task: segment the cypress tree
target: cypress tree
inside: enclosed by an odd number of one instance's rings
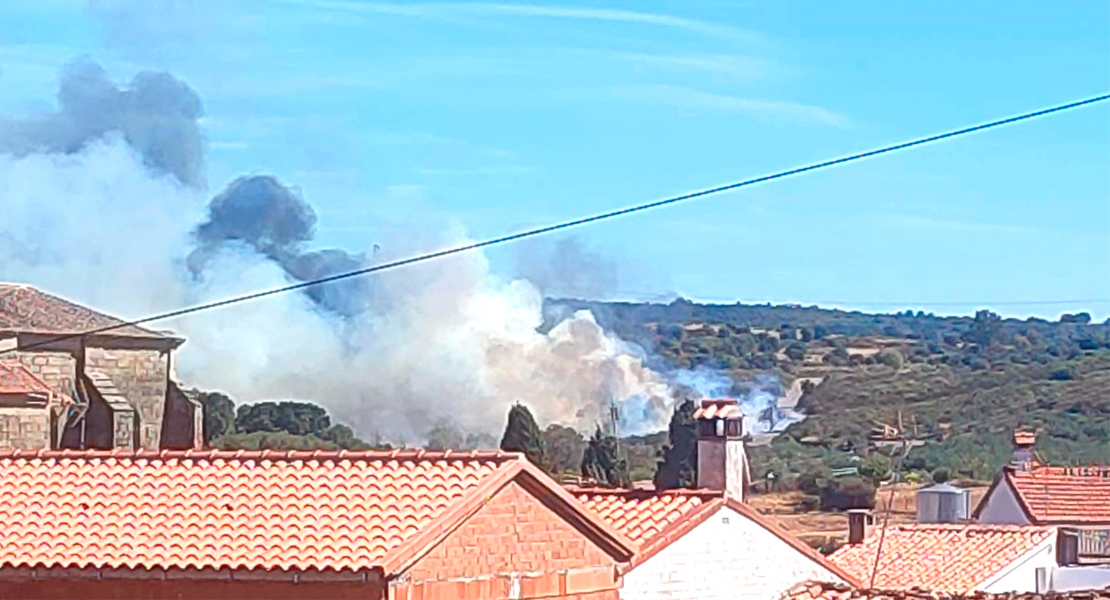
[[[599,425],[588,442],[583,455],[581,469],[582,476],[593,479],[601,485],[612,487],[631,487],[631,480],[627,462],[618,455],[617,440],[614,436],[603,433]]]
[[[529,409],[520,403],[515,403],[510,409],[506,426],[499,446],[503,451],[522,452],[535,465],[546,470],[546,451],[543,436]]]
[[[653,480],[656,490],[696,487],[697,478],[697,434],[694,416],[696,405],[694,401],[687,399],[680,403],[675,409],[669,424],[669,444],[663,448],[661,459],[657,463],[657,467]]]

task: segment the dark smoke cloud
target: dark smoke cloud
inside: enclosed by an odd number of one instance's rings
[[[314,239],[317,219],[315,211],[296,189],[286,186],[273,176],[244,176],[233,181],[211,201],[208,207],[208,219],[194,229],[196,247],[187,259],[187,263],[194,276],[200,276],[211,259],[229,243],[242,243],[280,265],[291,278],[300,281],[308,281],[359,269],[367,264],[365,257],[337,249],[306,251],[303,246]],[[350,279],[343,281],[307,288],[306,293],[321,307],[343,316],[352,316],[364,310],[369,299],[366,281],[359,279]]]
[[[203,139],[197,122],[203,113],[200,98],[188,85],[168,73],[144,72],[137,74],[126,88],[121,88],[111,81],[101,66],[89,59],[80,59],[62,68],[59,75],[58,112],[22,118],[0,117],[0,152],[20,157],[32,154],[76,154],[93,142],[114,134],[122,136],[141,156],[145,165],[156,172],[172,175],[184,185],[203,187]]]

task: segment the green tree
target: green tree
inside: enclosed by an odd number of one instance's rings
[[[535,465],[543,469],[548,467],[545,455],[546,451],[543,437],[529,409],[520,403],[515,403],[510,409],[506,425],[500,444],[501,450],[516,452],[521,452]]]
[[[859,472],[860,476],[869,480],[874,486],[878,486],[883,482],[890,478],[893,471],[893,461],[885,455],[879,452],[871,452],[865,460],[859,465]]]
[[[629,487],[631,484],[628,466],[625,460],[619,456],[618,447],[618,441],[614,436],[605,434],[599,425],[589,440],[581,462],[581,476],[593,479],[601,485],[613,487]]]
[[[792,361],[799,362],[804,360],[806,352],[806,348],[803,343],[795,341],[790,343],[785,349],[785,353]]]
[[[465,438],[464,444],[465,450],[488,450],[498,448],[498,441],[495,436],[487,433],[468,433]]]
[[[978,310],[972,323],[964,337],[966,341],[980,345],[985,347],[993,344],[999,339],[1002,324],[1000,316],[988,310]]]
[[[840,479],[832,479],[822,488],[819,496],[822,510],[827,511],[843,511],[852,509],[873,508],[875,504],[875,487],[867,480],[855,477]]]
[[[200,393],[198,399],[203,407],[203,432],[205,443],[211,443],[219,437],[235,432],[235,408],[233,400],[226,395],[218,392],[210,392],[208,393]]]
[[[214,441],[213,446],[220,449],[229,450],[337,450],[342,448],[333,442],[322,439],[314,435],[295,435],[280,431],[258,431],[250,433],[234,433],[223,436]]]
[[[278,402],[266,401],[248,405],[243,405],[238,408],[235,419],[235,430],[240,433],[273,432],[283,431],[295,435],[305,435],[312,434],[320,436],[331,427],[331,420],[325,409],[313,403],[293,401],[284,401]]]
[[[680,403],[674,410],[668,428],[669,444],[664,447],[653,478],[656,490],[695,487],[697,478],[697,440],[696,423],[694,416],[696,405],[693,400],[687,399]]]
[[[898,349],[892,348],[886,348],[879,352],[877,358],[880,363],[896,369],[901,369],[905,361],[903,354]]]
[[[556,475],[566,473],[576,473],[580,468],[582,457],[586,447],[586,441],[575,429],[557,424],[551,424],[543,433],[549,472]]]
[[[435,451],[454,450],[460,450],[465,449],[466,439],[463,433],[452,421],[445,419],[439,419],[431,428],[427,434],[427,441],[425,445],[426,449]]]

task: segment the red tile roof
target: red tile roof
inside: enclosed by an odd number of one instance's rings
[[[936,600],[940,597],[950,600],[1044,600],[1047,596],[1059,600],[1110,600],[1110,590],[1092,590],[1061,592],[1054,592],[1048,595],[1036,593],[1012,593],[998,594],[976,593],[939,596],[932,591],[918,590],[873,590],[853,589],[847,586],[823,582],[806,582],[796,586],[784,594],[780,600]]]
[[[54,334],[66,334],[77,333],[124,324],[123,320],[98,312],[27,285],[0,283],[0,331],[27,333]],[[110,331],[110,335],[118,336],[148,338],[168,338],[163,334],[136,326],[128,326]]]
[[[908,589],[916,587],[947,593],[963,593],[971,591],[998,574],[1017,559],[1040,544],[1053,538],[1055,530],[1051,528],[1007,526],[928,524],[890,526],[883,537],[873,533],[860,544],[844,546],[830,556],[829,560],[851,574],[866,585],[870,582],[880,538],[883,544],[873,587],[884,589]]]
[[[852,574],[829,562],[811,547],[793,536],[746,504],[725,497],[721,491],[684,489],[660,491],[628,490],[600,488],[569,488],[587,508],[594,512],[608,524],[640,544],[639,551],[626,568],[630,570],[643,563],[702,523],[722,508],[727,507],[739,513],[776,536],[802,554],[818,563],[845,581],[858,584]]]
[[[1019,430],[1014,430],[1013,438],[1014,444],[1021,447],[1031,447],[1035,445],[1037,436],[1036,432],[1025,430]]]
[[[1034,466],[1030,471],[1006,469],[1003,476],[1016,492],[1023,509],[1032,522],[1040,525],[1059,524],[1110,524],[1110,466],[1066,467]]]
[[[48,385],[21,363],[13,361],[0,361],[0,394],[32,394],[50,396],[52,392]]]
[[[519,454],[498,452],[430,452],[212,451],[208,452],[0,451],[0,522],[4,523],[4,544],[0,546],[0,566],[41,566],[114,568],[351,569],[379,568],[388,574],[404,567],[425,549],[445,538],[456,525],[512,480],[543,494],[572,522],[623,561],[631,557],[636,545],[607,527]]]
[[[568,488],[587,508],[630,539],[639,543],[650,540],[700,506],[721,497],[721,493],[709,490],[678,490],[658,493],[644,490],[619,490],[600,488]]]

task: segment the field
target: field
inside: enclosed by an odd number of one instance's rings
[[[800,503],[803,495],[798,491],[756,494],[750,497],[749,504],[795,536],[820,550],[829,552],[847,541],[848,522],[846,513],[832,513],[801,510]],[[894,491],[894,498],[889,519],[890,525],[911,523],[915,522],[915,493],[921,486],[906,484],[896,484]],[[883,486],[877,494],[876,527],[882,523],[883,511],[890,496],[892,486]],[[988,486],[981,483],[968,484],[963,481],[960,486],[970,490],[972,507],[978,503],[986,492]]]

